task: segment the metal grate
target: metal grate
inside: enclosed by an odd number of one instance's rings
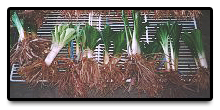
[[[79,17],[78,19],[74,18],[70,20],[65,18],[61,16],[61,13],[57,12],[51,12],[45,16],[45,21],[42,26],[37,32],[39,37],[42,38],[51,39],[51,31],[53,31],[55,25],[59,25],[59,24],[71,22],[75,24],[81,23],[81,26],[85,26],[85,23],[89,23],[91,25],[95,27],[99,30],[103,30],[105,25],[109,24],[114,31],[119,31],[124,29],[124,24],[120,16],[114,15],[107,15],[103,16],[101,15],[97,15],[85,14]],[[149,27],[146,27],[146,31],[141,38],[141,41],[149,43],[153,42],[152,40],[153,38],[154,40],[157,27],[157,24],[165,23],[168,21],[177,21],[179,25],[182,25],[182,31],[186,31],[188,32],[196,28],[197,28],[195,19],[186,20],[182,19],[157,19],[153,18],[154,14],[153,12],[149,14],[143,14],[145,22],[147,21],[149,23]],[[183,76],[188,77],[193,75],[196,71],[196,65],[191,53],[189,49],[181,39],[180,42],[179,59],[178,68],[179,70],[182,75]],[[17,64],[13,64],[10,76],[10,81],[15,82],[25,82],[17,73],[18,68],[19,70],[19,65]],[[99,44],[96,48],[94,52],[94,58],[100,63],[104,62],[103,61],[103,54],[104,44]],[[58,56],[63,55],[68,55],[68,50],[65,46],[59,53]],[[122,56],[122,61],[118,63],[122,63],[126,61],[125,57],[127,55],[126,54],[125,52]],[[113,55],[113,44],[111,44],[109,52],[109,54]],[[132,25],[132,17],[128,15],[128,19],[129,21],[131,27]],[[75,48],[75,42],[73,41],[71,45]],[[75,51],[72,51],[73,55],[75,55]]]

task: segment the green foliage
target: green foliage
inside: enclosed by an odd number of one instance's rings
[[[15,11],[14,12],[12,16],[12,20],[14,25],[17,29],[19,33],[19,35],[24,34],[24,30],[21,22]]]
[[[146,27],[148,24],[147,23],[143,23],[144,21],[144,17],[140,15],[140,11],[136,10],[132,10],[132,16],[134,24],[134,28],[135,36],[137,40],[138,41],[139,41],[141,36],[142,36],[146,29]]]
[[[142,54],[147,55],[147,54],[156,53],[162,52],[162,48],[159,42],[158,41],[154,41],[154,42],[151,43],[151,41],[149,44],[145,42],[141,42],[140,45],[141,50]]]
[[[103,29],[101,33],[102,42],[103,42],[105,47],[105,51],[108,52],[109,50],[110,44],[111,46],[111,42],[113,35],[113,31],[109,25],[107,25],[104,27],[104,31]]]
[[[168,23],[164,25],[160,25],[159,28],[158,30],[157,28],[156,36],[154,36],[158,39],[157,40],[161,45],[165,54],[168,54],[168,41],[170,33],[169,32],[169,25],[171,24]]]
[[[198,58],[198,54],[202,54],[203,51],[204,53],[202,39],[202,34],[200,30],[198,29],[196,29],[192,31],[191,34],[190,34],[186,32],[185,31],[182,37],[183,40],[186,44],[191,50],[194,57],[197,58]]]
[[[55,26],[55,31],[53,31],[51,32],[52,36],[52,42],[60,45],[64,45],[71,41],[73,38],[74,40],[74,36],[73,36],[75,32],[75,29],[73,28],[69,28],[69,26],[67,25],[58,25],[60,26]]]
[[[127,44],[127,48],[128,50],[130,45],[130,48],[132,44],[133,46],[131,47],[139,46],[136,48],[139,48],[140,38],[142,36],[146,29],[146,26],[149,24],[147,23],[142,23],[144,22],[143,15],[142,17],[139,10],[132,10],[132,15],[134,28],[133,32],[129,26],[128,18],[127,17],[123,9],[122,11],[122,18],[124,22],[126,37]],[[137,42],[133,42],[132,39],[134,36]],[[134,50],[137,51],[139,50]]]
[[[169,39],[171,40],[174,53],[175,53],[175,57],[178,57],[179,51],[179,40],[181,32],[181,29],[175,21],[175,23],[167,22],[166,24],[160,25],[159,24],[159,29],[157,29],[156,36],[155,36],[158,40],[158,41],[161,45],[166,55],[167,54],[169,54],[165,52],[168,52],[168,43]]]
[[[115,32],[114,36],[113,37],[114,49],[113,54],[117,56],[121,56],[123,52],[123,49],[126,49],[125,35],[125,31],[118,31],[120,32]]]
[[[178,25],[176,22],[172,25],[171,36],[173,45],[173,49],[175,57],[178,57],[179,53],[180,44],[179,41],[181,34],[181,27],[179,26]]]
[[[131,47],[131,43],[132,39],[131,40],[132,36],[132,33],[130,28],[129,25],[128,19],[123,9],[122,12],[122,17],[124,24],[124,29],[126,34],[127,48],[127,50],[130,45]]]
[[[83,33],[82,42],[83,45],[82,45],[84,49],[88,48],[92,50],[95,50],[96,46],[100,43],[101,40],[99,40],[100,36],[101,36],[99,31],[94,27],[87,24],[86,25],[83,29]]]

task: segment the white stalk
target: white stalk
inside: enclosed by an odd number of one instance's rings
[[[108,64],[109,60],[109,55],[107,51],[105,51],[104,60],[104,64]]]
[[[167,67],[165,68],[168,70],[170,70],[170,69],[169,56],[167,55],[165,55],[166,61],[167,66],[166,64]]]
[[[76,60],[79,61],[80,57],[80,53],[81,55],[79,45],[80,44],[76,43],[76,57],[77,55]]]
[[[205,53],[203,52],[200,54],[198,54],[200,63],[201,65],[202,66],[206,68],[208,68],[207,61],[206,60]]]
[[[52,62],[59,52],[63,47],[63,45],[56,45],[54,44],[50,52],[47,56],[45,60],[46,65],[49,66],[50,66]]]
[[[130,45],[127,45],[127,50],[128,56],[131,56],[131,50]]]
[[[133,32],[132,43],[132,53],[133,55],[138,54],[140,54],[141,53],[140,48],[140,47],[136,38],[136,35],[135,34],[137,33]]]
[[[163,42],[165,43],[160,42],[162,46],[165,56],[166,61],[165,65],[166,64],[165,66],[167,70],[170,70],[169,58],[168,45],[168,39],[165,39],[167,40]]]
[[[131,56],[131,49],[128,37],[126,37],[127,43],[127,50],[128,56]],[[128,36],[128,33],[126,28],[125,30],[126,32],[126,36]]]
[[[172,44],[170,40],[170,44],[171,54],[171,63],[172,65],[171,66],[173,71],[175,71],[175,70],[174,57]]]
[[[76,55],[79,56],[79,45],[80,44],[76,43]]]
[[[167,70],[170,70],[169,58],[168,45],[166,45],[166,44],[162,46],[163,50],[165,54],[166,64],[165,62],[166,65],[165,66]]]
[[[19,34],[20,32],[19,40],[22,42],[24,38],[24,30],[23,29],[18,31],[20,31]]]

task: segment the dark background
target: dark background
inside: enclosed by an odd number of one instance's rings
[[[207,64],[208,62],[208,66],[210,69],[210,56],[211,58],[210,53],[211,48],[209,47],[213,45],[211,44],[210,43],[210,38],[214,36],[210,36],[210,27],[211,29],[210,24],[210,10],[202,10],[202,16],[198,21],[198,28],[201,29],[202,33],[202,37],[204,49],[206,54]]]
[[[59,98],[57,89],[55,88],[49,88],[41,87],[41,85],[38,86],[34,88],[29,88],[26,84],[22,83],[16,83],[10,82],[10,91],[7,92],[10,92],[10,98]],[[198,28],[202,30],[202,37],[204,48],[206,55],[207,62],[210,69],[210,45],[213,49],[212,44],[210,44],[210,38],[214,36],[210,36],[210,10],[202,10],[202,15],[198,21],[197,19],[197,22]],[[137,91],[133,90],[134,91],[129,94],[125,94],[121,92],[122,90],[118,89],[120,90],[115,91],[115,95],[114,93],[113,97],[137,97]],[[210,97],[205,95],[203,96],[197,96],[200,97]],[[196,95],[195,97],[197,97]]]

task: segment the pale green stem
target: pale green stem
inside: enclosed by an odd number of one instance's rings
[[[137,54],[141,54],[141,52],[139,44],[136,38],[136,34],[134,30],[132,40],[132,53],[133,55]]]
[[[108,64],[109,60],[109,54],[105,49],[104,58],[104,64]]]
[[[163,42],[165,43],[160,42],[160,43],[162,46],[165,56],[166,60],[166,64],[165,62],[166,65],[165,66],[166,70],[170,71],[168,70],[170,70],[170,66],[169,61],[170,63],[169,58],[168,45],[168,39],[165,39],[167,40]]]
[[[173,49],[171,41],[170,42],[171,57],[171,67],[174,72],[175,70],[174,57]]]
[[[76,43],[76,55],[79,56],[79,52],[80,48],[79,50],[79,45],[80,44]]]
[[[207,61],[206,60],[205,53],[203,52],[200,54],[198,54],[200,63],[201,65],[202,66],[206,68],[208,68]]]
[[[45,60],[46,65],[49,66],[50,66],[52,62],[59,52],[63,47],[63,45],[56,45],[54,44],[50,52],[47,56]]]

